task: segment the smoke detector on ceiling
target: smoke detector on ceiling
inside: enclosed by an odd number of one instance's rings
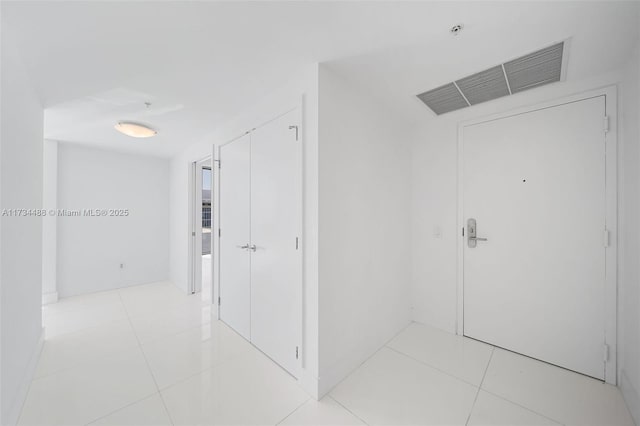
[[[450,32],[453,36],[457,36],[462,30],[464,28],[463,24],[456,24],[458,25],[454,25],[450,30]]]

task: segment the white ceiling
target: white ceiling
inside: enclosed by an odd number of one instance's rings
[[[326,62],[333,69],[362,86],[410,120],[436,120],[414,99],[416,94],[571,36],[568,79],[584,78],[621,67],[638,38],[638,2],[362,2],[250,2],[88,1],[1,2],[3,35],[15,38],[46,109],[45,132],[48,138],[161,156],[171,156],[241,111],[248,104],[282,84],[300,68],[314,62]],[[119,134],[112,128],[117,120],[138,120],[158,128],[159,136],[138,141]],[[466,28],[457,38],[450,35],[448,29],[460,21]]]

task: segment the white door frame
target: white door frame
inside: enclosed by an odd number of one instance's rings
[[[609,86],[543,103],[508,111],[477,119],[462,122],[458,124],[458,165],[457,242],[457,307],[456,330],[457,335],[463,335],[464,314],[463,310],[464,292],[464,251],[465,237],[461,234],[464,227],[464,211],[463,172],[464,168],[463,143],[463,129],[468,126],[566,104],[600,96],[605,96],[605,109],[609,128],[605,135],[605,143],[606,215],[606,227],[609,232],[609,245],[606,251],[605,271],[606,275],[605,284],[605,340],[609,350],[605,366],[605,382],[616,386],[617,380],[617,248],[618,240],[617,217],[617,93],[616,86]]]
[[[292,111],[297,109],[299,114],[298,121],[300,128],[296,130],[299,132],[299,142],[298,146],[299,168],[298,172],[299,180],[299,211],[295,213],[300,216],[298,233],[300,240],[299,260],[301,265],[300,272],[300,310],[299,314],[300,334],[298,338],[298,346],[300,350],[300,355],[298,359],[298,367],[300,372],[298,380],[302,378],[302,370],[305,366],[304,325],[304,291],[305,287],[304,278],[304,251],[305,243],[303,206],[304,200],[304,175],[303,171],[305,142],[304,133],[303,111],[304,103],[302,97],[290,102],[285,102],[286,105],[268,119],[261,122],[259,124],[222,144],[213,146],[213,168],[219,171],[223,166],[220,161],[220,148],[235,141],[256,129]],[[220,321],[220,310],[218,305],[220,290],[220,239],[220,224],[218,220],[220,216],[220,179],[215,179],[216,173],[212,173],[214,194],[212,196],[212,203],[215,203],[216,213],[212,225],[213,236],[212,240],[214,253],[213,267],[216,272],[214,276],[214,294],[216,318]]]
[[[215,182],[214,173],[214,168],[215,164],[210,155],[199,160],[190,163],[189,174],[189,251],[188,255],[189,259],[188,263],[189,267],[188,284],[187,292],[191,294],[195,293],[196,281],[196,261],[202,262],[201,255],[201,232],[198,234],[196,224],[198,223],[196,217],[197,210],[196,203],[201,198],[196,195],[196,189],[202,186],[197,183],[198,175],[198,167],[202,167],[206,163],[211,164],[212,188]],[[213,237],[211,243],[212,259],[213,257]],[[214,265],[212,261],[212,282],[213,278]],[[212,292],[212,299],[211,303],[213,304],[214,296]],[[210,284],[213,286],[213,282]]]

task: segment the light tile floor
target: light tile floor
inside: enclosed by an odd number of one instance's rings
[[[586,377],[472,340],[456,336],[419,324],[412,324],[376,353],[319,402],[308,397],[290,376],[222,323],[211,319],[210,307],[203,305],[199,295],[185,296],[170,283],[156,283],[147,285],[71,298],[43,307],[46,339],[36,375],[31,385],[20,420],[23,425],[232,425],[376,425],[634,425],[618,389]]]

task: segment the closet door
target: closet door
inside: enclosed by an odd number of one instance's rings
[[[221,319],[245,338],[250,340],[250,267],[251,263],[249,247],[251,239],[250,226],[250,136],[246,135],[235,141],[220,147],[220,216],[219,220],[221,233],[219,241],[220,259],[219,265],[220,281],[220,304],[219,309]]]
[[[251,135],[251,238],[251,342],[290,373],[297,377],[298,373],[299,348],[301,337],[301,296],[302,278],[300,233],[301,229],[301,143],[298,139],[299,110],[294,110],[255,130]]]

